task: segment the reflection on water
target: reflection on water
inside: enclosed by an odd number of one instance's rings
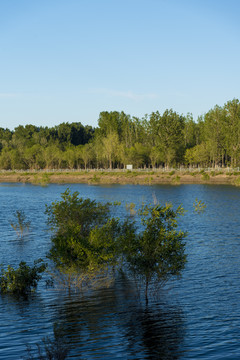
[[[104,358],[111,359],[115,358],[140,359],[179,359],[179,348],[182,343],[184,336],[184,324],[182,312],[177,304],[169,305],[167,301],[153,302],[147,306],[142,304],[139,298],[131,289],[127,287],[123,280],[119,280],[112,288],[97,290],[93,295],[87,298],[82,298],[75,294],[69,297],[64,298],[59,310],[58,319],[60,319],[62,328],[65,336],[70,341],[72,348],[72,354],[78,358],[82,357],[88,359],[98,358],[96,354],[99,354],[99,358]]]
[[[46,288],[44,279],[40,282],[37,292],[27,300],[17,300],[9,296],[0,296],[0,359],[18,360],[26,356],[26,344],[33,346],[41,341],[44,336],[54,340],[53,328],[57,325],[62,329],[63,335],[70,343],[69,359],[230,359],[234,360],[239,358],[240,350],[240,270],[239,262],[240,252],[240,188],[229,186],[188,185],[172,186],[168,185],[158,186],[122,185],[105,187],[81,184],[67,185],[52,185],[44,187],[17,184],[11,185],[6,184],[0,186],[0,263],[16,266],[22,260],[32,265],[34,259],[45,256],[50,247],[50,235],[47,231],[46,224],[45,205],[59,199],[61,194],[69,186],[72,191],[79,191],[81,196],[102,201],[121,201],[123,205],[115,209],[117,216],[124,216],[127,203],[135,203],[137,209],[144,202],[151,202],[155,199],[161,203],[173,202],[176,206],[182,204],[187,211],[184,217],[180,219],[181,229],[188,231],[186,250],[189,258],[181,280],[172,280],[156,299],[152,296],[147,307],[139,298],[132,284],[119,279],[115,285],[107,289],[96,290],[84,297],[77,293],[68,294],[65,290]],[[16,209],[23,209],[31,221],[30,233],[20,241],[9,223]],[[193,204],[196,198],[203,201],[207,206],[205,213],[198,215],[193,213]]]

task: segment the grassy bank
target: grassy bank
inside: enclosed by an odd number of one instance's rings
[[[164,171],[123,171],[102,171],[90,170],[88,171],[74,172],[70,171],[52,172],[13,172],[0,172],[0,183],[7,182],[16,183],[14,182],[30,183],[38,185],[46,185],[50,183],[77,183],[100,184],[139,184],[143,185],[164,184],[171,184],[175,185],[182,184],[225,184],[240,185],[240,172],[206,171],[171,171],[168,172]]]

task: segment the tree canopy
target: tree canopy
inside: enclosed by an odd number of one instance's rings
[[[70,193],[68,188],[62,195],[62,199],[53,203],[46,208],[49,224],[53,231],[52,246],[48,256],[62,273],[70,273],[68,272],[83,274],[88,282],[90,278],[99,279],[99,274],[108,274],[115,275],[118,270],[125,271],[127,274],[145,285],[145,296],[147,302],[149,286],[153,283],[157,286],[165,284],[171,276],[180,276],[186,261],[184,237],[185,239],[187,233],[177,230],[177,217],[183,214],[183,210],[180,206],[174,211],[171,204],[152,206],[148,205],[142,206],[138,213],[141,218],[142,223],[140,231],[131,217],[122,220],[112,217],[110,210],[111,204],[107,203],[103,204],[94,200],[80,198],[78,192]]]
[[[187,166],[213,167],[218,166],[224,167],[228,166],[235,167],[240,165],[240,104],[238,99],[234,99],[221,106],[217,105],[205,114],[194,121],[191,114],[180,115],[172,109],[167,109],[161,114],[158,110],[140,118],[116,111],[104,111],[99,114],[98,127],[84,126],[79,122],[70,123],[66,122],[52,128],[35,126],[30,124],[25,126],[20,125],[12,131],[0,127],[0,169],[66,169],[101,168],[123,168],[128,164],[133,164],[135,168],[149,168]]]

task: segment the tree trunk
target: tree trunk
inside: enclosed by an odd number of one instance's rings
[[[146,305],[148,305],[148,289],[149,281],[147,278],[145,288],[145,297]]]

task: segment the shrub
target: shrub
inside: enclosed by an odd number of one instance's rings
[[[179,178],[181,177],[177,175],[176,177],[172,179],[172,182],[176,184],[180,183],[181,178]]]
[[[19,268],[15,269],[9,265],[5,271],[1,265],[0,286],[0,293],[10,293],[18,295],[27,295],[30,291],[34,290],[37,286],[38,281],[42,278],[40,274],[44,272],[47,266],[42,259],[37,259],[39,260],[34,261],[34,266],[32,267],[29,266],[23,261],[19,263]]]
[[[134,216],[136,215],[136,211],[135,208],[136,204],[131,202],[132,203],[127,204],[129,203],[126,204],[126,209],[130,214],[130,216]]]
[[[210,179],[210,178],[209,174],[205,173],[202,173],[202,180],[206,181]]]
[[[30,225],[30,221],[28,221],[26,220],[26,216],[23,210],[16,210],[15,215],[14,213],[15,221],[16,222],[11,222],[10,224],[12,227],[16,232],[18,236],[22,238],[24,235],[29,229]]]
[[[86,273],[88,279],[91,274],[101,272],[105,269],[113,267],[117,264],[118,250],[118,244],[117,240],[122,233],[121,226],[119,219],[110,218],[110,203],[102,204],[93,200],[80,198],[78,191],[71,194],[68,188],[62,195],[62,201],[54,202],[51,205],[46,207],[46,212],[48,216],[48,223],[54,232],[52,239],[52,246],[48,255],[53,261],[58,269],[68,274],[70,269],[72,273],[81,271],[82,274]]]
[[[238,177],[233,181],[235,182],[233,182],[235,186],[240,186],[240,177]]]
[[[122,249],[128,269],[135,279],[140,283],[142,282],[145,288],[145,293],[146,303],[148,299],[149,284],[153,284],[155,289],[163,285],[173,276],[180,276],[186,262],[186,256],[184,252],[185,248],[185,244],[183,240],[187,234],[182,231],[177,231],[177,222],[176,218],[184,213],[183,207],[179,206],[175,212],[170,203],[163,206],[158,205],[154,206],[143,205],[139,212],[141,219],[143,230],[139,233],[134,222],[127,230],[126,235],[122,240]]]
[[[194,204],[193,202],[194,211],[199,214],[205,211],[206,207],[206,205],[203,201],[199,200],[196,197]]]

